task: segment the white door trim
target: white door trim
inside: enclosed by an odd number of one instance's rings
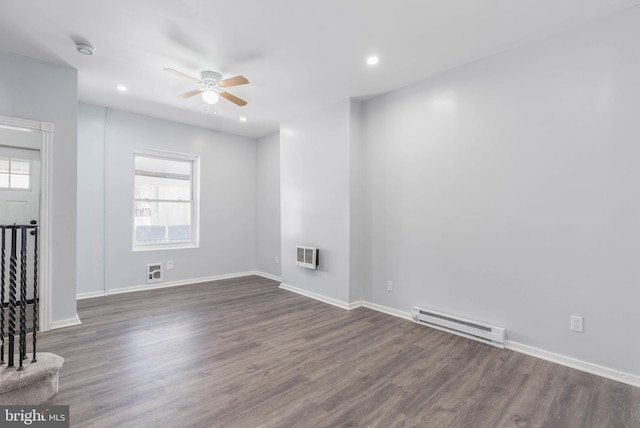
[[[51,251],[51,192],[52,186],[51,163],[51,149],[54,127],[51,123],[0,116],[0,127],[41,133],[41,140],[40,151],[41,157],[40,218],[39,273],[39,295],[40,299],[39,310],[39,327],[41,331],[50,330],[52,321],[51,313],[52,256]]]

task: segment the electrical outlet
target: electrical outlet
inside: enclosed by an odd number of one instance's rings
[[[173,269],[173,262],[171,261],[167,261],[166,265],[168,270],[171,269]]]
[[[391,281],[387,281],[387,290],[388,292],[392,292],[393,290],[393,282]]]
[[[584,332],[584,326],[583,321],[584,323],[583,317],[577,316],[571,316],[571,326],[570,326],[572,331],[580,332]]]
[[[279,257],[277,256],[275,256],[275,262],[273,263],[278,264],[279,264]]]

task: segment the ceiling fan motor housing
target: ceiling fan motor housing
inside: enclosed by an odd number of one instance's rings
[[[201,71],[201,79],[204,86],[207,90],[216,89],[218,83],[223,76],[219,73],[211,71]]]

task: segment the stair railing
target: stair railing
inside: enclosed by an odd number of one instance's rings
[[[0,225],[1,236],[0,259],[0,332],[1,339],[0,348],[0,365],[5,364],[5,336],[8,340],[7,353],[7,367],[15,367],[15,339],[18,334],[18,352],[19,366],[17,370],[23,370],[23,361],[27,359],[27,304],[33,304],[33,313],[31,317],[32,350],[33,354],[32,363],[37,361],[36,356],[39,299],[38,290],[38,242],[39,226],[34,224],[28,225],[17,225]],[[28,278],[33,278],[33,287],[31,300],[28,295]],[[5,290],[7,283],[7,261],[8,263],[8,290]],[[5,320],[5,308],[8,313]],[[8,296],[8,302],[4,301]],[[33,242],[29,246],[29,241]]]

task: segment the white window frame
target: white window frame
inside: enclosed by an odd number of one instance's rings
[[[3,156],[2,159],[6,159],[9,163],[9,170],[6,174],[8,175],[9,187],[0,186],[0,190],[19,191],[32,191],[32,186],[33,164],[32,159],[12,156]],[[15,173],[11,173],[11,165],[14,160],[23,161],[28,162],[29,166],[29,174]],[[29,177],[29,184],[28,188],[14,187],[11,184],[11,175],[21,175]]]
[[[200,156],[190,154],[143,148],[135,148],[132,156],[133,172],[132,176],[133,180],[133,187],[132,200],[133,204],[131,212],[132,224],[132,251],[165,250],[170,249],[199,248],[200,188]],[[135,186],[135,156],[141,156],[157,158],[178,161],[188,161],[192,162],[191,188],[192,200],[191,225],[191,241],[175,243],[136,243],[135,239],[136,235],[135,221],[136,209]]]

